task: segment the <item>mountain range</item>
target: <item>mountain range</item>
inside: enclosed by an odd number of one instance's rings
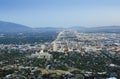
[[[35,28],[31,28],[27,26],[19,24],[8,22],[0,21],[0,33],[6,33],[4,32],[11,33],[26,32],[32,32],[47,31],[58,31],[62,30],[69,29],[75,30],[83,32],[94,32],[92,33],[97,32],[109,32],[116,33],[120,33],[120,26],[108,26],[94,27],[87,27],[75,26],[67,28],[63,28],[51,27],[47,27]]]
[[[120,26],[107,26],[93,27],[87,27],[75,26],[76,27],[71,27],[71,29],[72,29],[83,32],[96,33],[97,31],[97,33],[101,32],[110,33],[120,33]]]
[[[10,33],[11,32],[23,32],[32,31],[32,28],[29,27],[24,25],[14,23],[8,22],[0,21],[0,32],[6,32]]]

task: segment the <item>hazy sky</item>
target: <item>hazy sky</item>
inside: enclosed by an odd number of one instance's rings
[[[120,25],[120,0],[0,0],[0,20],[3,21],[13,22],[25,25],[32,27],[59,27],[84,26],[95,26]]]

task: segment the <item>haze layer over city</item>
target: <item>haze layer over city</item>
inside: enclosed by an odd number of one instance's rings
[[[119,0],[0,0],[0,79],[120,79],[120,21],[120,9]]]

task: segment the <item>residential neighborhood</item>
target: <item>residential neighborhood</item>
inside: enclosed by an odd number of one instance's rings
[[[16,79],[55,79],[83,79],[119,79],[120,77],[120,50],[120,34],[110,33],[83,33],[71,30],[66,30],[60,32],[53,41],[49,42],[42,43],[28,44],[20,44],[22,45],[16,44],[7,44],[9,45],[4,44],[0,44],[0,50],[1,54],[0,63],[0,74],[2,75],[0,78],[7,79],[15,78]]]

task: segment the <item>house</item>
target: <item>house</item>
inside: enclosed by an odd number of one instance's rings
[[[40,52],[36,52],[36,53],[31,55],[32,58],[36,58],[34,57],[39,58],[44,58],[50,60],[52,57],[52,55],[47,52],[44,52],[42,49]]]

